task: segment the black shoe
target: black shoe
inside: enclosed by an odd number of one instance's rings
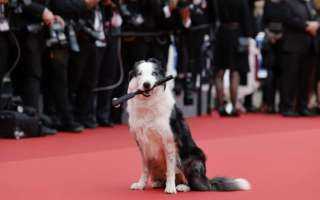
[[[296,112],[292,110],[287,110],[289,111],[285,111],[281,113],[284,117],[299,117],[300,116],[299,113]]]
[[[67,123],[61,124],[58,128],[59,131],[67,132],[78,133],[82,132],[84,129],[84,127],[80,124],[76,122],[69,122]]]
[[[87,120],[89,121],[82,121],[81,123],[84,127],[88,129],[92,129],[97,128],[98,124],[96,122],[89,120],[91,121]]]
[[[231,113],[228,115],[231,117],[239,117],[240,115],[239,111],[238,111],[235,109],[233,109]]]
[[[277,113],[276,109],[272,107],[268,107],[266,111],[267,114],[276,114]]]
[[[313,109],[313,111],[316,115],[320,115],[320,108],[318,107],[317,107]]]
[[[219,108],[218,112],[221,118],[222,117],[228,117],[229,115],[226,111],[224,107],[220,107],[222,108]]]
[[[41,134],[44,135],[55,135],[57,132],[57,130],[50,128],[46,126],[43,125],[39,128],[41,128]]]
[[[311,111],[308,109],[301,109],[303,110],[299,111],[299,114],[302,116],[309,117],[316,116],[316,113]]]
[[[98,122],[99,126],[104,127],[113,127],[114,125],[114,123],[112,121],[108,120],[98,120]]]

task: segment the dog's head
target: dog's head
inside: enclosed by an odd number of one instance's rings
[[[138,90],[143,91],[143,96],[148,97],[158,91],[157,87],[153,90],[152,90],[155,86],[157,82],[161,79],[165,77],[165,73],[163,68],[161,65],[160,61],[157,60],[152,58],[153,59],[139,61],[135,64],[133,69],[129,74],[130,83],[129,84],[129,90],[130,92]]]

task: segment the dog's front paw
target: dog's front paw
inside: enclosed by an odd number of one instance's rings
[[[145,183],[137,182],[135,183],[133,183],[130,188],[132,190],[141,190],[145,189],[146,185]]]
[[[188,185],[182,184],[180,184],[176,186],[176,190],[179,192],[189,192],[190,191],[190,187]]]
[[[174,182],[172,183],[168,182],[170,183],[167,182],[165,190],[165,193],[172,194],[176,194],[177,193],[175,183]]]

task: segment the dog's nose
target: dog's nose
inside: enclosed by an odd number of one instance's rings
[[[144,89],[148,90],[151,89],[151,84],[148,82],[144,82],[143,85]]]

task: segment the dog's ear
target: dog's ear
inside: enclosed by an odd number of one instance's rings
[[[129,78],[128,76],[129,80],[130,82],[132,78],[136,76],[136,70],[134,69],[130,71],[129,72]]]
[[[136,76],[137,76],[138,68],[138,67],[140,64],[145,62],[145,60],[140,60],[142,61],[137,61],[134,65],[132,70],[130,71],[129,72],[129,81]]]
[[[162,68],[162,62],[155,58],[150,58],[146,61],[149,62],[151,62],[155,64],[156,65],[158,66],[156,67]]]

